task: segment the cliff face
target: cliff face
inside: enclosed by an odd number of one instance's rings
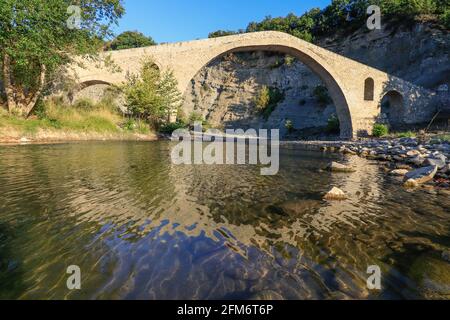
[[[201,70],[193,80],[185,95],[184,113],[189,114],[193,112],[202,114],[212,126],[230,128],[279,128],[284,130],[286,121],[290,120],[296,129],[327,126],[327,120],[336,112],[332,103],[319,103],[318,98],[314,93],[315,88],[321,85],[321,80],[299,61],[285,55],[266,52],[246,52],[231,54],[217,59]],[[281,92],[283,97],[267,120],[256,110],[255,100],[263,86],[276,89]]]
[[[327,121],[335,112],[334,105],[321,102],[315,89],[322,84],[319,78],[300,62],[286,57],[285,55],[266,52],[248,52],[231,54],[217,59],[202,69],[194,78],[185,94],[185,113],[197,112],[202,114],[212,125],[239,128],[279,128],[285,133],[285,122],[290,119],[296,129],[314,128],[319,129],[327,125]],[[364,28],[346,37],[338,36],[320,39],[317,44],[330,50],[379,69],[439,93],[443,106],[447,106],[450,68],[449,57],[450,38],[447,31],[437,29],[430,24],[425,23],[409,27],[386,24],[383,30],[371,31]],[[284,94],[284,98],[266,120],[257,113],[254,101],[262,86],[275,87]]]
[[[363,27],[347,37],[336,36],[320,39],[317,44],[327,49],[376,68],[426,88],[436,90],[442,85],[449,85],[450,63],[449,55],[450,51],[450,32],[438,28],[430,22],[416,24],[412,26],[399,25],[385,22],[382,29],[371,31]]]

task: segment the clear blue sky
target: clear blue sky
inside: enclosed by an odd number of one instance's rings
[[[159,43],[164,42],[173,42],[206,38],[208,33],[219,29],[226,30],[234,30],[245,28],[249,22],[262,20],[265,16],[270,15],[274,17],[286,15],[291,12],[299,15],[314,7],[322,8],[329,4],[332,0],[124,0],[126,14],[120,21],[119,27],[114,29],[116,33],[129,30],[138,30],[151,37]]]

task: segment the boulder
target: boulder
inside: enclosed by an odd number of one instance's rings
[[[406,154],[408,157],[412,157],[419,156],[421,153],[417,150],[411,150],[406,153]]]
[[[444,174],[450,174],[450,164],[446,164],[443,168],[441,168],[440,172]]]
[[[331,162],[326,169],[332,172],[354,172],[357,171],[353,168],[349,166],[335,162]]]
[[[418,184],[420,184],[425,183],[433,179],[437,172],[438,168],[437,166],[430,166],[426,167],[423,167],[419,169],[408,172],[405,176],[404,182],[408,182],[409,180],[413,180]]]
[[[404,186],[407,188],[417,188],[419,185],[420,184],[413,179],[410,179],[408,180],[404,183]]]
[[[418,156],[411,158],[407,160],[408,162],[413,164],[417,166],[419,166],[423,164],[425,160],[424,158],[419,155]]]
[[[443,169],[446,165],[446,157],[443,155],[438,155],[426,159],[424,163],[425,165],[430,166],[436,166],[440,169]]]
[[[356,155],[358,154],[354,151],[350,149],[346,148],[341,152],[344,154],[352,155]]]
[[[340,189],[336,187],[333,187],[324,197],[325,200],[343,200],[347,199],[347,198],[344,192]]]
[[[392,171],[388,174],[390,175],[397,176],[405,176],[409,171],[405,169],[397,169]]]

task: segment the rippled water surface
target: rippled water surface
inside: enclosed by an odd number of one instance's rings
[[[127,143],[91,143],[33,146],[0,146],[0,298],[43,299],[237,299],[277,298],[292,299],[450,298],[450,266],[445,258],[450,246],[450,201],[449,196],[426,190],[411,192],[402,189],[400,181],[386,175],[378,165],[359,158],[346,159],[357,167],[357,172],[349,174],[333,174],[318,170],[332,160],[340,159],[339,155],[305,151],[294,147],[282,147],[280,173],[276,176],[261,176],[258,166],[175,166],[170,163],[170,142]],[[366,286],[367,266],[378,265],[382,271],[382,291],[369,291]],[[68,265],[80,265],[82,276],[82,290],[70,292],[66,286]],[[322,197],[333,185],[342,188],[350,198],[341,202],[323,202]]]

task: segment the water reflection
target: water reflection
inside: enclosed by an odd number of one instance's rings
[[[448,262],[441,258],[441,252],[449,249],[449,198],[420,191],[413,193],[403,190],[399,181],[380,172],[380,167],[356,157],[346,159],[358,169],[354,174],[332,174],[319,170],[338,155],[309,152],[291,147],[282,147],[280,170],[278,176],[261,176],[258,166],[174,166],[170,160],[171,143],[100,143],[36,146],[0,147],[0,298],[200,299],[255,298],[315,299],[340,298],[414,298],[431,297],[448,298],[449,293],[445,285],[450,273]],[[385,274],[382,292],[369,292],[365,287],[367,265],[379,264]],[[82,271],[82,291],[66,290],[66,266],[78,264]],[[327,202],[321,198],[333,186],[337,186],[349,194],[349,201]]]

